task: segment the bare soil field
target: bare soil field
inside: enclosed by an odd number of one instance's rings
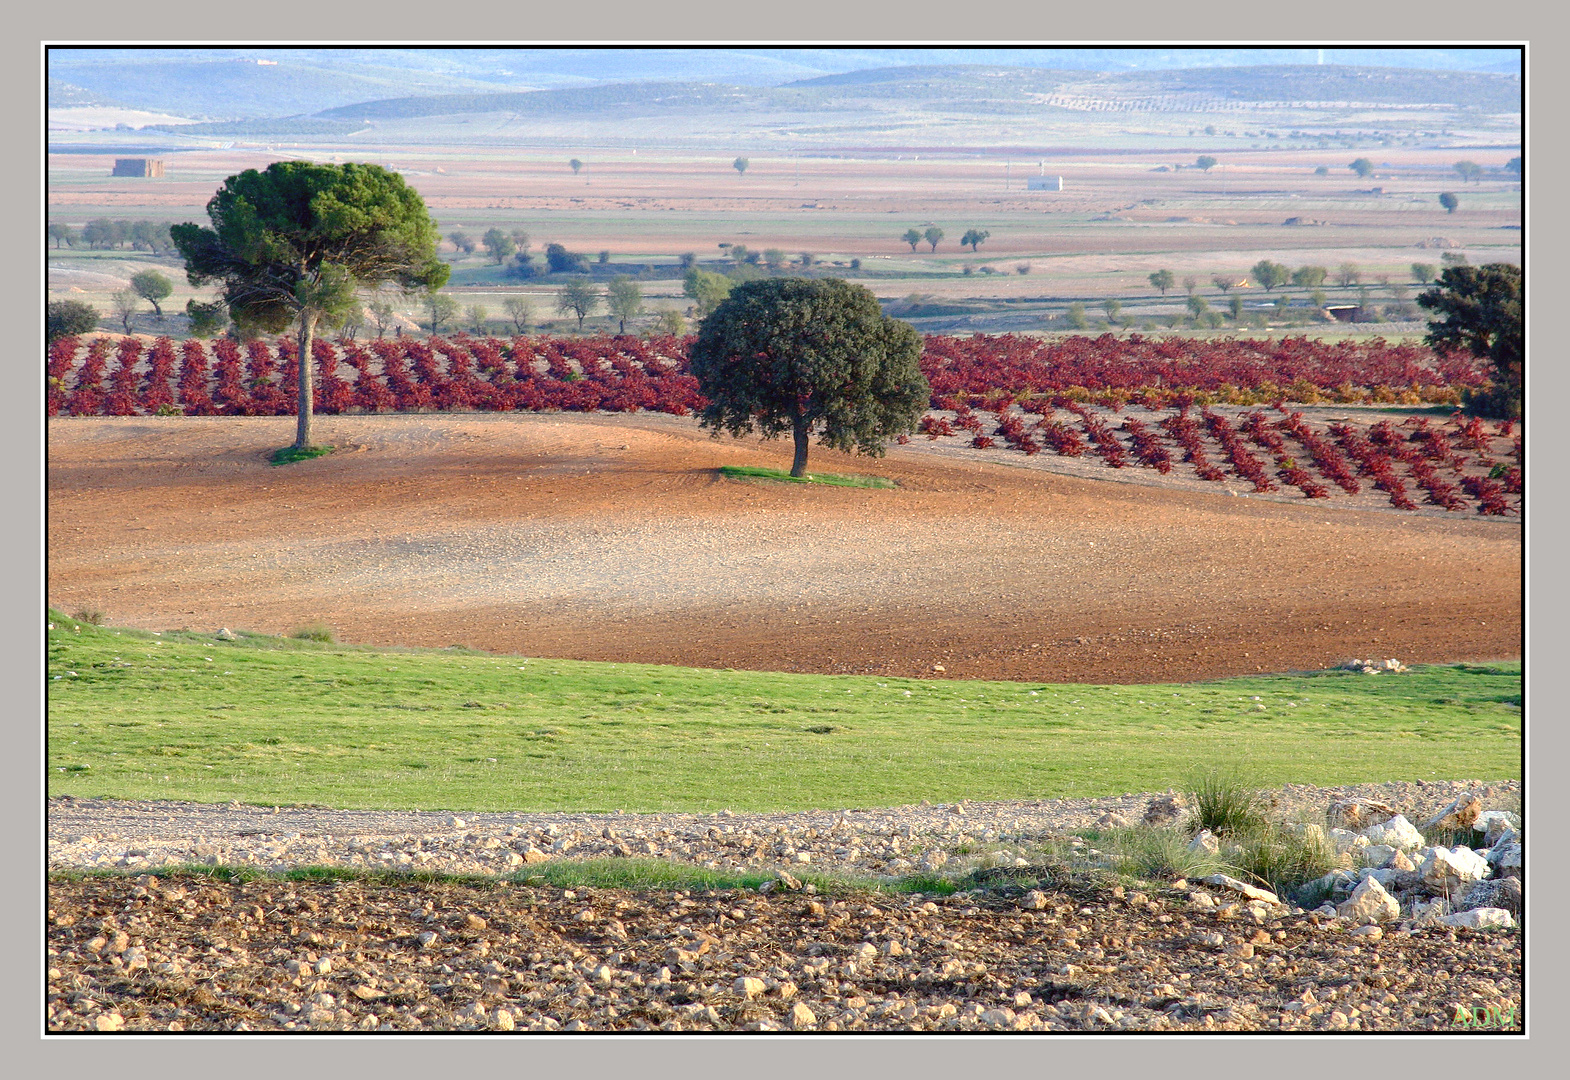
[[[48,953],[47,1031],[684,1031],[1418,1031],[1523,1028],[1521,930],[1481,932],[1418,919],[1357,931],[1358,918],[1249,901],[1223,884],[1190,881],[1128,882],[1093,868],[1017,857],[1111,812],[1139,816],[1150,795],[778,814],[634,815],[388,813],[75,799],[51,799]],[[1421,820],[1465,792],[1495,806],[1519,797],[1519,784],[1438,781],[1317,789],[1293,784],[1269,794],[1282,813],[1317,817],[1337,799],[1385,800]],[[642,855],[752,875],[757,887],[589,887],[529,873],[557,861],[631,859]],[[897,876],[919,858],[964,886],[953,895],[878,893],[824,881],[824,895],[777,866],[782,859],[801,873],[804,852],[813,870]],[[359,880],[228,879],[226,873],[304,866],[359,867]],[[410,862],[410,850],[425,870],[466,877],[420,880],[371,870]],[[213,877],[187,869],[200,861],[221,868]],[[112,874],[83,877],[72,870],[114,867]],[[975,837],[998,837],[979,857]]]
[[[1049,877],[1037,889],[873,899],[730,890],[698,892],[390,882],[227,882],[177,875],[56,880],[50,887],[47,1031],[77,1031],[968,1031],[1362,1031],[1383,1033],[1523,1029],[1521,930],[1482,932],[1431,926],[1355,938],[1341,921],[1303,912],[1248,922],[1225,896],[1200,910],[1186,881],[1141,891]]]
[[[1322,668],[1354,656],[1396,657],[1407,663],[1519,658],[1522,649],[1520,522],[1384,512],[1114,482],[1055,473],[1048,454],[1007,465],[911,444],[876,462],[814,449],[812,469],[885,474],[901,486],[889,491],[738,481],[717,474],[721,464],[787,465],[787,444],[710,438],[690,419],[659,416],[418,414],[319,418],[317,440],[340,448],[331,456],[276,469],[266,459],[294,430],[279,419],[165,418],[54,420],[49,423],[48,601],[69,611],[97,606],[111,622],[154,629],[222,626],[278,633],[321,619],[352,643],[472,647],[535,656],[773,670],[1055,681],[1142,682]]]

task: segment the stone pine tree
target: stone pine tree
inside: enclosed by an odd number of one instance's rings
[[[310,448],[313,395],[312,343],[318,325],[353,306],[356,289],[392,282],[406,288],[436,289],[445,284],[451,268],[435,257],[440,234],[421,197],[397,174],[372,164],[290,161],[230,176],[207,205],[211,228],[186,222],[170,229],[192,285],[222,283],[224,301],[239,324],[278,334],[294,323],[298,332],[299,396],[295,449]]]
[[[1515,416],[1522,415],[1524,350],[1523,275],[1520,267],[1505,262],[1476,266],[1460,265],[1444,268],[1437,286],[1418,295],[1416,303],[1438,316],[1430,321],[1425,343],[1437,350],[1463,349],[1489,362],[1493,368],[1493,392],[1472,398],[1473,406],[1496,415]]]
[[[789,432],[795,443],[791,476],[805,477],[810,437],[816,431],[820,445],[881,457],[886,441],[913,430],[930,403],[930,388],[918,365],[922,346],[919,334],[907,324],[883,315],[875,296],[865,288],[837,279],[770,278],[739,284],[702,323],[690,355],[691,371],[708,403],[700,415],[701,426],[738,436],[756,431],[769,440]]]

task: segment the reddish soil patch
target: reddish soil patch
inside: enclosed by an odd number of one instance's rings
[[[902,485],[893,491],[734,481],[714,472],[722,464],[787,465],[788,444],[709,438],[692,420],[660,416],[429,414],[319,418],[319,440],[342,448],[326,458],[275,469],[265,459],[293,435],[288,419],[190,418],[65,419],[49,422],[49,601],[68,610],[96,605],[115,623],[158,629],[183,626],[283,632],[322,619],[349,642],[472,647],[530,655],[752,669],[924,676],[941,664],[946,677],[1111,682],[1202,679],[1249,672],[1317,669],[1352,656],[1398,657],[1407,663],[1519,658],[1522,638],[1521,524],[1270,501],[1058,475],[1039,454],[1024,468],[895,446],[881,463],[814,450],[813,467],[826,471],[881,473]]]

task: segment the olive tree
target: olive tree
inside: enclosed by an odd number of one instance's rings
[[[426,289],[421,298],[424,303],[432,335],[438,334],[442,326],[458,315],[460,305],[456,299],[436,288]]]
[[[173,284],[168,277],[156,270],[149,269],[136,274],[130,280],[131,289],[139,296],[152,304],[157,318],[162,319],[162,313],[159,301],[165,299],[172,293]]]
[[[573,280],[567,282],[558,294],[556,302],[557,313],[576,316],[578,323],[578,330],[582,331],[584,319],[597,307],[600,301],[599,290],[587,280]]]
[[[500,266],[517,251],[517,243],[512,237],[504,233],[498,228],[492,228],[485,233],[482,241],[494,263]]]
[[[377,339],[383,338],[386,328],[392,325],[396,313],[396,309],[392,301],[382,294],[378,293],[372,296],[367,305],[367,309],[376,326]]]
[[[618,333],[625,334],[627,320],[639,316],[643,310],[643,296],[639,284],[627,275],[619,275],[607,284],[607,307],[610,313],[618,319],[619,325]]]
[[[1163,296],[1175,283],[1174,275],[1169,270],[1161,269],[1148,275],[1147,279],[1153,287],[1158,288]]]
[[[229,177],[206,206],[212,228],[186,223],[172,227],[171,235],[184,260],[190,284],[223,283],[223,299],[237,321],[277,333],[297,323],[299,378],[296,448],[309,448],[313,405],[312,344],[318,322],[352,306],[357,287],[394,282],[406,288],[440,288],[451,269],[435,257],[439,231],[420,197],[398,174],[368,163],[331,164],[295,161],[277,162],[260,171],[253,169]]]
[[[131,322],[139,308],[139,297],[134,290],[127,288],[113,293],[111,298],[116,314],[122,322],[123,331],[127,334],[131,334]]]
[[[1304,289],[1315,289],[1322,285],[1328,275],[1328,271],[1325,267],[1314,265],[1305,265],[1292,272],[1291,277],[1292,284]]]
[[[795,446],[791,476],[805,476],[810,437],[817,432],[819,445],[881,457],[886,441],[913,430],[929,404],[930,388],[918,365],[923,343],[910,325],[885,316],[871,291],[840,279],[772,278],[740,284],[702,323],[690,355],[691,371],[709,402],[700,415],[701,426],[738,436],[756,431],[769,440],[790,431]]]
[[[686,333],[686,321],[680,312],[670,309],[666,309],[659,312],[656,318],[656,324],[661,332],[673,336],[680,337]]]
[[[534,312],[532,304],[526,297],[514,295],[506,297],[503,303],[503,308],[518,334],[526,333],[533,320]]]
[[[932,226],[925,229],[923,237],[929,244],[932,252],[934,253],[938,244],[944,237],[944,231],[936,226]]]
[[[734,280],[724,275],[703,270],[694,266],[688,270],[684,277],[683,294],[696,302],[697,315],[702,318],[711,313],[730,293],[736,284]]]
[[[918,244],[922,241],[923,237],[921,230],[913,227],[906,230],[901,239],[910,245],[912,252],[915,252]]]
[[[1267,259],[1262,259],[1249,270],[1251,275],[1268,293],[1276,287],[1286,284],[1291,279],[1291,270],[1283,264],[1274,262]]]

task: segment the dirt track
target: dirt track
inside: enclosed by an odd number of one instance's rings
[[[925,675],[941,664],[946,677],[1105,682],[1197,679],[1252,672],[1319,668],[1351,656],[1395,656],[1408,663],[1517,658],[1522,650],[1520,522],[1406,515],[1230,497],[1059,476],[1041,454],[1025,469],[894,447],[882,463],[814,450],[814,469],[887,474],[902,485],[896,492],[756,483],[720,478],[719,464],[788,465],[788,444],[710,439],[692,420],[648,415],[422,415],[318,418],[318,440],[342,448],[328,457],[275,470],[265,457],[294,433],[290,420],[221,418],[51,420],[49,427],[49,601],[68,610],[95,605],[114,623],[160,629],[182,626],[284,632],[320,619],[347,642],[472,647],[530,655],[755,669]]]

